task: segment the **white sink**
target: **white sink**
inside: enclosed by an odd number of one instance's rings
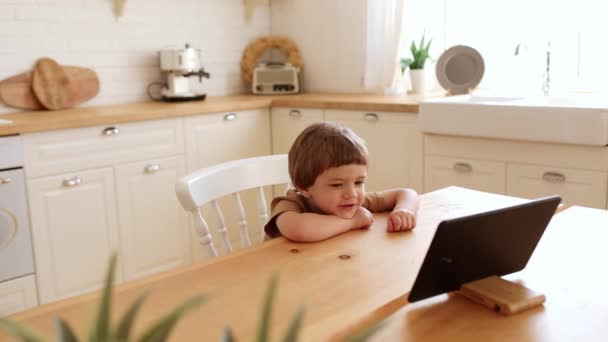
[[[608,146],[608,100],[594,96],[580,95],[569,97],[504,97],[464,95],[428,100],[420,103],[419,115],[423,132],[440,134],[520,140],[601,146]]]

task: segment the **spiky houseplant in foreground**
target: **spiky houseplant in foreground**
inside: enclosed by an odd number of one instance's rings
[[[114,278],[116,266],[116,255],[112,255],[110,262],[95,319],[90,329],[87,341],[92,342],[125,342],[129,341],[150,342],[158,342],[165,341],[180,318],[189,311],[203,304],[208,300],[208,296],[204,294],[192,297],[168,313],[151,326],[137,339],[131,338],[131,329],[137,314],[147,296],[146,291],[134,301],[113,330],[110,324],[110,315],[112,303],[112,295]],[[0,328],[24,342],[41,342],[45,340],[37,333],[8,319],[0,318]],[[56,318],[55,323],[57,342],[75,342],[79,341],[68,323],[60,318]]]
[[[88,338],[88,342],[126,342],[130,341],[147,342],[162,342],[167,340],[173,328],[179,319],[187,312],[203,304],[208,300],[208,296],[203,294],[190,298],[160,319],[157,323],[150,327],[137,339],[131,339],[131,328],[138,312],[147,296],[147,292],[140,295],[131,305],[117,325],[115,329],[110,328],[110,318],[113,284],[116,265],[116,256],[112,255],[97,313],[94,323],[90,330]],[[272,309],[277,288],[278,277],[275,273],[270,280],[261,314],[256,331],[255,342],[269,342],[269,335]],[[4,318],[0,318],[0,328],[24,342],[43,342],[44,340],[39,334],[25,327]],[[305,311],[302,305],[292,319],[282,340],[284,342],[297,342]],[[58,342],[79,342],[70,326],[64,320],[57,318],[55,324]],[[381,328],[382,322],[370,327],[361,332],[346,338],[344,342],[364,342]],[[236,340],[230,327],[225,327],[222,337],[222,342],[235,342]]]

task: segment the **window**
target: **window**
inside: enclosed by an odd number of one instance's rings
[[[517,0],[503,1],[469,0],[405,0],[404,39],[403,55],[409,55],[409,46],[412,40],[418,41],[423,33],[434,41],[430,50],[435,61],[445,49],[455,45],[468,45],[478,50],[484,58],[485,72],[480,88],[531,93],[540,93],[545,75],[547,52],[550,41],[550,84],[552,93],[579,91],[592,92],[607,91],[608,62],[608,49],[604,48],[608,22],[604,19],[608,4],[595,0],[579,0],[575,3],[558,0]],[[518,54],[514,53],[519,45]]]

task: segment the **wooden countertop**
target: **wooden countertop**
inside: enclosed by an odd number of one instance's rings
[[[301,341],[323,341],[339,337],[368,323],[382,319],[402,308],[438,223],[443,219],[502,207],[524,202],[523,199],[474,191],[456,187],[451,187],[422,195],[417,227],[413,232],[386,233],[386,215],[377,214],[370,230],[352,231],[319,243],[294,243],[281,238],[272,240],[248,249],[192,266],[116,286],[113,308],[114,316],[118,317],[139,294],[150,288],[152,292],[139,315],[135,326],[136,334],[165,312],[192,295],[204,292],[213,293],[213,299],[203,307],[185,317],[172,333],[171,341],[219,341],[222,329],[227,325],[231,326],[239,340],[252,340],[261,307],[265,289],[271,274],[278,271],[280,278],[273,318],[272,341],[284,333],[287,324],[300,304],[305,304],[307,309],[303,325]],[[96,295],[84,295],[35,308],[11,317],[49,336],[53,335],[53,318],[59,316],[67,320],[75,329],[77,334],[84,336],[90,322]],[[572,227],[571,234],[577,234],[577,227]],[[572,249],[563,249],[564,254]]]
[[[262,108],[271,107],[287,107],[333,109],[358,110],[402,112],[418,113],[418,102],[425,97],[412,95],[408,96],[390,96],[346,94],[301,94],[300,95],[274,96],[235,95],[231,96],[210,96],[204,101],[172,103],[150,101],[130,104],[93,107],[80,107],[54,111],[39,111],[19,112],[0,115],[0,119],[11,120],[12,124],[0,124],[0,136],[51,130],[108,124],[167,118],[199,114]],[[426,97],[437,97],[436,93]]]

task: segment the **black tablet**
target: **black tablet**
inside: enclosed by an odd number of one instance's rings
[[[408,298],[409,302],[414,302],[447,292],[458,290],[463,284],[493,275],[500,276],[519,271],[525,267],[561,200],[560,196],[552,196],[505,208],[442,221],[436,231]]]

